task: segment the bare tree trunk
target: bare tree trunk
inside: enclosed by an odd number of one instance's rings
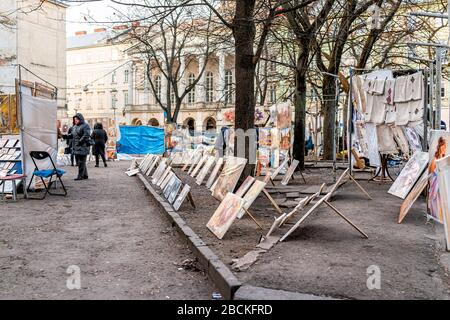
[[[294,98],[295,115],[294,124],[294,134],[293,157],[299,161],[299,169],[304,171],[305,167],[305,134],[306,102],[307,85],[306,82],[306,68],[309,52],[303,51],[299,57],[297,62],[296,75],[296,90]]]
[[[333,148],[335,136],[335,130],[336,112],[335,99],[336,91],[335,78],[329,75],[324,75],[323,80],[323,96],[324,100],[323,109],[324,120],[323,127],[323,158],[326,160],[332,160],[334,151]]]
[[[235,112],[235,129],[241,129],[245,131],[254,128],[255,98],[255,87],[254,89],[255,74],[254,51],[253,46],[255,39],[254,8],[255,4],[255,0],[237,0],[234,22],[235,56],[235,79],[237,84],[236,89]],[[254,164],[247,164],[242,175],[245,177],[253,174],[254,170]],[[249,140],[246,135],[245,142],[245,154],[250,163],[256,159],[249,159]],[[235,154],[238,147],[235,139]]]

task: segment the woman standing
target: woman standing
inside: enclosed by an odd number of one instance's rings
[[[90,129],[89,125],[85,121],[83,115],[78,112],[73,118],[74,125],[70,133],[66,135],[62,135],[64,139],[73,139],[72,143],[73,151],[77,163],[78,169],[78,177],[74,180],[81,180],[88,179],[88,175],[86,163],[87,161],[87,156],[89,153],[91,144],[90,141]]]
[[[91,137],[95,144],[94,143],[93,150],[93,154],[95,157],[96,163],[95,167],[99,167],[99,157],[101,157],[103,161],[105,167],[107,167],[107,165],[105,155],[105,149],[106,143],[108,140],[108,136],[101,123],[96,123],[92,134]]]

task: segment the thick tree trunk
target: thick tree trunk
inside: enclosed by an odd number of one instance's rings
[[[241,129],[245,132],[250,129],[254,129],[255,97],[255,89],[254,85],[256,64],[254,62],[254,51],[253,46],[255,39],[255,25],[253,20],[255,0],[236,0],[236,7],[234,25],[235,53],[235,75],[236,85],[235,114],[235,129]],[[253,174],[255,159],[249,159],[249,148],[254,146],[250,146],[248,137],[246,135],[245,142],[245,153],[248,163],[242,176],[245,177]],[[237,154],[237,149],[243,146],[238,146],[235,139],[235,154]]]
[[[336,89],[335,78],[328,75],[324,75],[323,82],[323,94],[324,98],[323,111],[324,118],[323,129],[323,158],[326,160],[332,160],[334,151],[335,128],[336,114],[336,103],[335,99],[336,93]]]
[[[296,90],[294,100],[295,111],[294,128],[294,138],[293,153],[293,157],[299,161],[299,169],[304,171],[305,167],[305,128],[306,106],[306,93],[307,89],[306,82],[306,76],[303,69],[297,68],[296,73]],[[299,62],[297,66],[301,65]]]

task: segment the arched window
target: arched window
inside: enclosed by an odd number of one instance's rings
[[[206,77],[206,102],[213,102],[214,96],[214,82],[213,73],[211,72],[207,72]]]
[[[215,131],[217,126],[216,125],[216,120],[214,118],[210,117],[209,117],[205,120],[204,125],[205,132],[206,131],[214,130]]]
[[[195,120],[192,118],[188,118],[184,121],[184,125],[187,126],[188,129],[190,134],[191,135],[193,136],[194,135],[195,127]]]
[[[195,103],[195,84],[190,91],[188,93],[188,103]],[[190,73],[188,79],[188,86],[189,86],[193,85],[196,79],[194,74]]]
[[[231,103],[233,103],[233,75],[231,70],[226,70],[225,73],[225,80],[225,102],[226,104]]]
[[[142,121],[140,119],[136,118],[134,118],[131,123],[131,125],[139,126],[142,125]]]
[[[158,103],[158,100],[161,100],[161,75],[160,77],[159,75],[155,77],[154,83],[155,103]]]
[[[156,118],[152,118],[148,121],[148,125],[150,126],[159,127],[159,122]]]

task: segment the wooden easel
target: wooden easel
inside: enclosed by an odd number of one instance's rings
[[[306,219],[308,217],[322,204],[325,204],[349,224],[356,230],[365,238],[368,238],[367,234],[366,234],[352,222],[346,217],[335,207],[328,201],[341,183],[345,176],[347,176],[349,169],[347,169],[340,177],[333,187],[331,191],[326,195],[319,200],[308,212],[304,214],[296,224],[280,239],[280,242],[284,241],[287,237],[299,227]]]
[[[355,179],[349,172],[349,169],[346,169],[343,175],[346,175],[344,176],[348,179],[342,181],[342,175],[341,178],[338,180],[341,180],[340,183],[332,193],[336,192],[337,190],[348,182],[352,182],[356,184],[356,185],[363,194],[368,197],[369,200],[373,200],[373,199],[369,194]]]
[[[190,189],[187,194],[187,197],[189,202],[193,208],[194,209],[196,209],[196,206],[192,195]],[[177,178],[181,181],[183,181],[173,169],[172,171]],[[185,185],[188,185],[185,183],[183,183],[181,189],[180,187],[181,191]]]

